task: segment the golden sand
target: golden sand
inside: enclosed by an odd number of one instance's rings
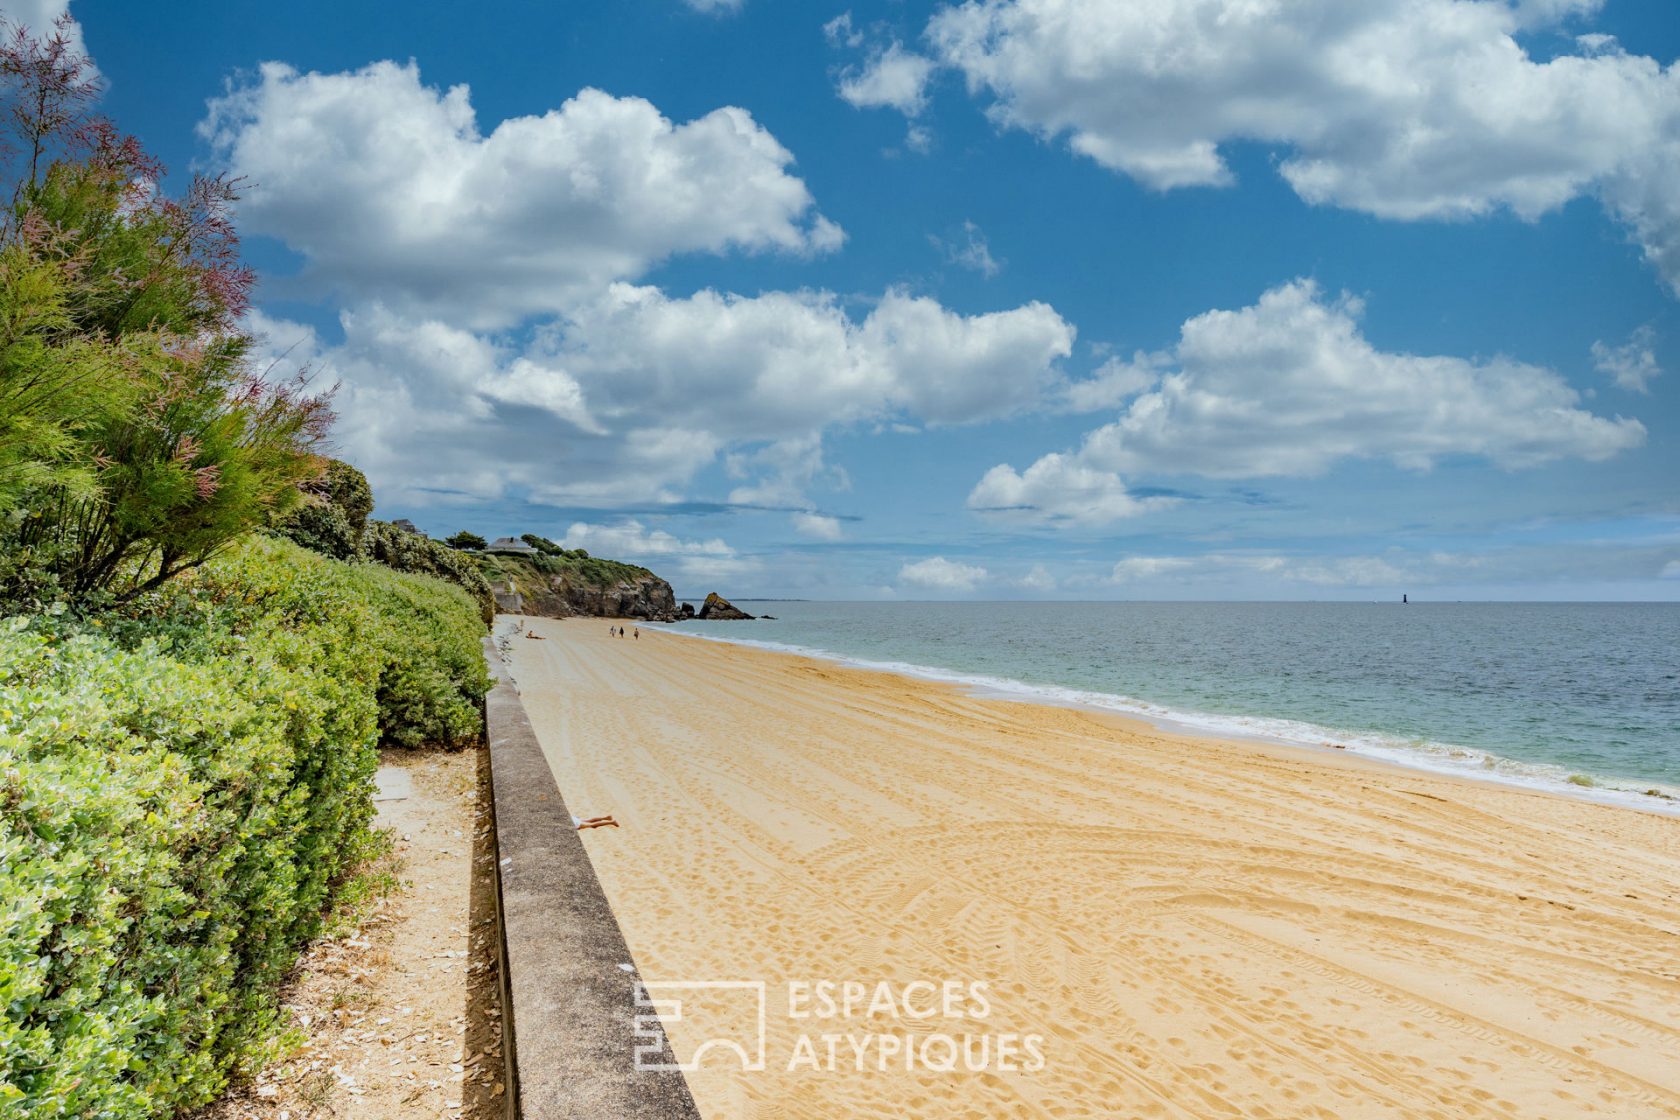
[[[512,642],[513,672],[571,811],[582,817],[611,813],[622,826],[582,834],[641,974],[653,981],[763,981],[767,995],[765,1069],[744,1071],[737,1053],[711,1046],[689,1081],[707,1118],[1106,1117],[1539,1118],[1680,1116],[1680,819],[1372,764],[1334,753],[1192,739],[1080,710],[974,699],[952,687],[643,629],[641,640],[609,638],[607,622],[529,620],[549,640]],[[757,1020],[750,989],[693,990],[667,1031],[682,1062],[713,1037],[753,1038]],[[819,1009],[816,984],[847,982],[895,1004],[826,1017],[789,1017],[790,984],[797,1009]],[[981,986],[985,1016],[961,988],[951,1014],[927,995],[946,982]],[[946,1072],[947,1041],[977,1047]]]

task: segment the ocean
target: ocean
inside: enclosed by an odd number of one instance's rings
[[[1680,604],[1570,603],[1096,603],[762,602],[738,604],[776,619],[747,622],[688,622],[674,628],[684,633],[781,649],[962,684],[980,694],[1109,709],[1189,731],[1345,749],[1407,765],[1551,789],[1600,800],[1680,813],[1680,802],[1650,795],[1647,789],[1680,798]]]

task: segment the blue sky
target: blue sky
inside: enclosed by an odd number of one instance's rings
[[[254,323],[273,352],[339,383],[339,450],[369,473],[384,517],[408,516],[433,533],[530,531],[653,566],[685,593],[828,598],[1680,598],[1680,68],[1680,24],[1666,0],[1303,0],[1263,7],[1212,0],[990,0],[984,3],[505,3],[483,18],[443,5],[223,3],[155,5],[77,0],[70,9],[108,85],[105,108],[182,176],[196,169],[249,176],[241,223],[264,279]],[[15,20],[50,17],[54,0],[0,3]]]

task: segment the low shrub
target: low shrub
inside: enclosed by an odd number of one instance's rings
[[[483,625],[478,608],[461,589],[436,578],[394,571],[379,564],[337,562],[283,540],[253,535],[237,549],[142,601],[128,614],[127,629],[142,637],[167,636],[177,649],[222,655],[276,631],[327,625],[349,613],[364,615],[361,625],[378,662],[376,697],[381,742],[410,748],[426,742],[455,747],[471,741],[481,728],[480,703],[490,684],[482,653]]]
[[[271,633],[236,656],[195,660],[169,656],[155,640],[129,650],[92,633],[61,635],[13,619],[0,627],[0,905],[6,912],[0,948],[0,1116],[155,1118],[208,1101],[274,1028],[276,991],[304,942],[314,934],[349,845],[371,816],[370,778],[376,763],[378,656],[356,613],[329,643],[310,633]]]
[[[382,738],[389,744],[410,747],[430,742],[453,747],[477,739],[482,728],[481,703],[490,684],[481,643],[485,632],[479,610],[462,589],[433,578],[402,573],[373,565],[357,565],[349,575],[374,607],[381,631],[380,645],[383,663],[378,694]]]
[[[331,897],[366,836],[377,743],[460,742],[477,733],[477,704],[487,687],[478,611],[463,592],[437,580],[328,559],[283,541],[253,536],[233,551],[110,614],[87,620],[58,612],[0,622],[0,1117],[162,1118],[212,1099],[276,1032],[275,994],[303,944],[318,932]]]
[[[487,625],[493,620],[496,608],[494,597],[488,582],[473,558],[441,543],[408,531],[388,522],[370,521],[366,526],[362,554],[365,559],[401,572],[429,575],[457,584],[477,603],[483,622]]]
[[[320,477],[306,482],[300,488],[305,494],[305,503],[277,523],[274,532],[308,549],[342,560],[355,559],[360,555],[368,516],[373,506],[372,492],[364,475],[356,467],[340,460],[328,460]]]

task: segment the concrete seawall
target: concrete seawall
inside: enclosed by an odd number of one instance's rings
[[[492,773],[505,1052],[509,1120],[700,1118],[681,1072],[636,1069],[637,1048],[664,1050],[650,1065],[672,1065],[669,1045],[655,1018],[648,1022],[652,1033],[638,1033],[638,972],[513,683],[492,638],[485,638],[485,654],[496,682],[486,701],[486,725]]]

